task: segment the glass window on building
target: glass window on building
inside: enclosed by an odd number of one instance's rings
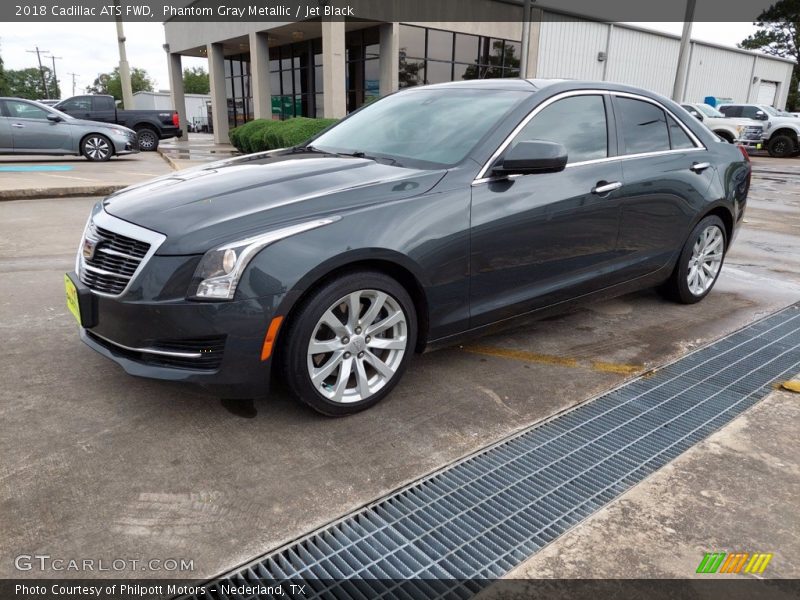
[[[348,32],[345,39],[346,47],[346,73],[347,107],[348,112],[354,111],[364,104],[373,101],[379,97],[380,70],[379,27],[371,27]]]
[[[253,119],[253,109],[252,94],[249,81],[250,75],[250,57],[248,53],[231,56],[226,56],[224,62],[225,84],[227,102],[228,122],[230,127],[236,127]]]
[[[317,80],[321,78],[321,40],[311,40],[270,48],[270,78],[272,98],[272,119],[285,119],[302,116],[311,117],[320,116],[316,110],[317,98],[316,89],[321,90],[321,80],[317,86]]]
[[[520,53],[521,45],[519,41],[450,32],[436,29],[407,25],[400,25],[399,46],[399,87],[403,87],[463,80],[508,77],[520,77]]]

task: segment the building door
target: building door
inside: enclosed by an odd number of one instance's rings
[[[758,104],[765,105],[774,106],[777,91],[778,83],[773,81],[766,81],[762,80],[759,85],[756,103]]]

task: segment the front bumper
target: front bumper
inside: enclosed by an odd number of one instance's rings
[[[749,150],[761,150],[764,146],[762,140],[758,139],[736,139],[735,144],[743,146]]]
[[[269,389],[271,360],[261,361],[261,354],[264,338],[278,298],[272,296],[256,299],[227,302],[194,302],[185,300],[149,301],[138,299],[135,289],[118,298],[97,294],[82,286],[74,273],[69,273],[73,282],[78,281],[81,295],[90,294],[92,316],[83,320],[92,327],[81,327],[80,336],[83,342],[102,355],[114,361],[131,375],[163,380],[193,383],[220,397],[231,398],[253,398],[267,396]]]
[[[135,133],[132,135],[124,136],[116,134],[112,134],[110,137],[115,149],[114,151],[115,155],[122,155],[134,153],[139,153],[138,141]]]

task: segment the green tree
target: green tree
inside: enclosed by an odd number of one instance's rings
[[[40,71],[37,67],[32,67],[25,69],[4,71],[5,86],[5,90],[1,95],[5,95],[35,100],[45,98],[46,94],[42,87],[42,77]],[[53,90],[55,85],[51,71],[48,67],[43,67],[43,69],[48,90]]]
[[[7,87],[6,76],[2,56],[0,56],[0,96],[5,96],[9,95]]]
[[[184,69],[183,75],[184,93],[208,94],[210,90],[209,75],[203,68],[198,66]]]
[[[100,73],[92,85],[86,88],[86,92],[92,94],[107,94],[112,95],[117,101],[122,101],[122,89],[121,80],[118,66],[110,73]],[[132,93],[140,91],[153,91],[154,87],[154,82],[145,70],[135,67],[130,70]]]
[[[800,84],[800,67],[797,63],[800,46],[800,0],[780,0],[759,15],[758,20],[753,24],[758,27],[758,31],[739,43],[740,48],[759,50],[765,53],[780,57],[793,59],[795,61],[787,103],[787,109],[791,111],[800,110],[800,96],[797,89]]]

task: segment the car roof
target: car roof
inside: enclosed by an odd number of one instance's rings
[[[624,92],[632,93],[655,99],[662,102],[668,99],[654,92],[645,89],[623,84],[602,81],[548,78],[534,78],[530,79],[510,78],[493,78],[489,79],[475,79],[417,86],[426,89],[447,89],[451,88],[505,90],[514,90],[536,92],[546,89],[550,92],[557,93],[563,91],[590,89]],[[403,90],[414,90],[414,86]]]

